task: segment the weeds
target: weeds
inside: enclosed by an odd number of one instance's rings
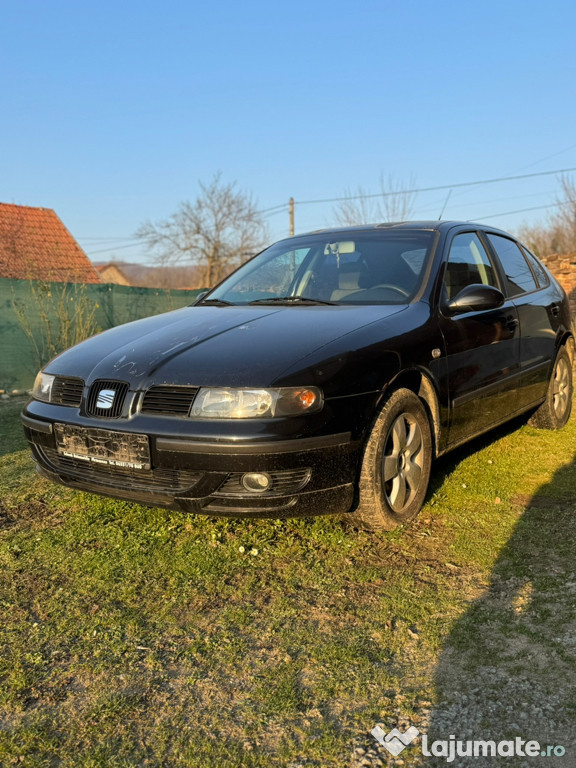
[[[13,308],[18,322],[34,352],[38,370],[60,352],[95,334],[100,330],[96,321],[96,314],[99,305],[90,298],[85,284],[77,283],[59,283],[36,280],[30,280],[30,304],[24,303],[13,297]]]

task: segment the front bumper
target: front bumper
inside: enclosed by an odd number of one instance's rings
[[[353,505],[357,462],[361,443],[348,432],[292,439],[259,439],[191,437],[170,434],[170,422],[155,434],[148,429],[152,469],[142,470],[96,465],[61,455],[57,449],[53,423],[73,423],[60,408],[49,418],[36,412],[44,407],[32,402],[21,417],[38,471],[50,480],[73,488],[146,504],[214,516],[285,517],[347,513]],[[251,472],[265,472],[272,478],[272,488],[265,492],[247,491],[241,484],[242,474]],[[104,425],[100,422],[73,419],[89,428],[121,431],[129,425],[117,423]],[[139,431],[132,423],[126,431]]]

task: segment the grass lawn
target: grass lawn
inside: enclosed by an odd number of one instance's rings
[[[491,638],[500,637],[506,650],[508,618],[485,603],[496,579],[520,580],[514,599],[523,593],[527,563],[533,573],[525,597],[535,612],[532,627],[540,643],[557,642],[560,619],[551,612],[550,596],[574,576],[576,463],[576,417],[563,432],[540,432],[518,422],[436,462],[427,504],[413,526],[380,536],[355,531],[328,517],[307,521],[233,521],[206,519],[61,489],[37,476],[24,445],[14,403],[0,408],[0,719],[0,766],[173,766],[226,768],[268,766],[339,768],[354,764],[353,751],[374,744],[370,731],[378,721],[388,728],[407,721],[425,730],[444,684],[436,671],[449,646],[478,664],[495,652],[487,639],[478,643],[478,627],[491,620]],[[403,752],[404,765],[419,765],[415,748]],[[574,653],[563,661],[574,672]]]

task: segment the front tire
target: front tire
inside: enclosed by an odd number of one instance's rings
[[[411,390],[399,389],[392,393],[379,414],[366,445],[359,479],[359,504],[353,516],[362,527],[372,530],[390,530],[413,519],[421,509],[427,492],[432,458],[432,439],[428,415],[420,399]]]
[[[528,423],[537,428],[557,430],[565,426],[571,415],[573,391],[572,361],[565,347],[561,347],[557,355],[545,400],[530,418]]]

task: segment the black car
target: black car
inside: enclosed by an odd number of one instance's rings
[[[505,232],[471,223],[413,222],[326,230],[282,240],[259,254],[190,307],[113,328],[58,355],[39,374],[22,419],[40,473],[71,487],[159,506],[212,515],[282,517],[336,512],[370,528],[391,528],[416,516],[425,499],[432,459],[523,412],[531,412],[531,424],[547,428],[562,428],[571,414],[574,343],[567,297],[555,279],[534,255]]]

